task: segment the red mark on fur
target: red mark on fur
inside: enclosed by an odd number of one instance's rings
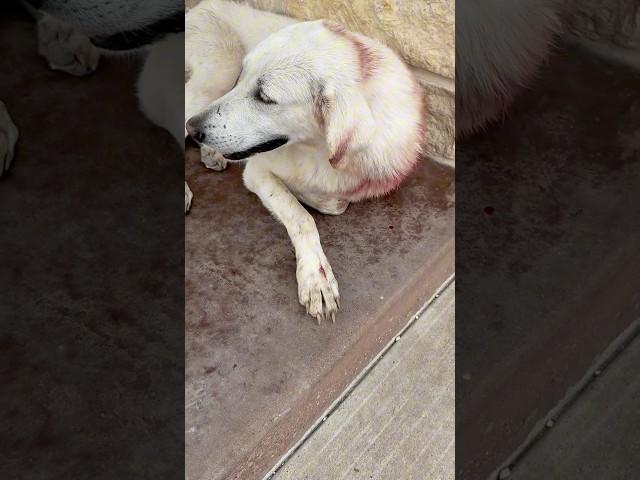
[[[357,52],[358,56],[361,81],[365,82],[374,74],[380,62],[380,57],[359,38],[354,34],[350,32],[343,26],[337,23],[328,21],[324,21],[323,24],[328,30],[350,41]]]
[[[395,160],[396,170],[386,178],[378,179],[365,179],[358,185],[354,188],[343,193],[352,201],[357,201],[366,198],[383,196],[397,189],[407,176],[408,177],[418,163],[422,150],[421,146],[424,144],[426,135],[426,109],[427,107],[423,90],[419,83],[415,81],[413,93],[416,99],[418,106],[418,118],[413,135],[410,135],[406,144],[395,152]]]
[[[378,180],[370,179],[365,180],[359,185],[345,193],[347,197],[354,200],[354,201],[365,198],[382,196],[397,189],[408,174],[409,172],[406,174],[398,174],[387,179]]]
[[[330,109],[329,100],[324,96],[322,88],[319,93],[315,96],[314,101],[314,115],[319,125],[323,127],[325,126],[325,119],[327,112]]]
[[[495,211],[494,207],[490,206],[488,206],[484,208],[484,213],[487,215],[493,215],[494,211]]]
[[[344,157],[346,153],[349,143],[353,135],[353,130],[349,130],[340,140],[333,153],[329,160],[330,164],[334,167],[336,167]]]
[[[379,63],[379,57],[369,48],[356,38],[351,38],[351,40],[354,44],[358,52],[359,61],[361,77],[362,82],[366,82],[375,72]]]
[[[323,277],[325,279],[327,278],[325,270],[323,266],[320,266],[319,273],[320,271],[320,273]]]

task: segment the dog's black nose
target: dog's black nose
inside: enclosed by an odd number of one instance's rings
[[[201,143],[202,143],[205,137],[205,133],[201,131],[191,123],[190,119],[186,124],[186,129],[190,137],[192,137],[196,142]]]

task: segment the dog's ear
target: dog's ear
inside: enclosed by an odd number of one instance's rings
[[[338,89],[330,85],[323,85],[317,95],[316,100],[316,111],[319,122],[323,125],[330,154],[329,160],[332,166],[338,169],[344,167],[352,155],[362,151],[369,146],[376,130],[376,124],[366,98],[355,87]]]

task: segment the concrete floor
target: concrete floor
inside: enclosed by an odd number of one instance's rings
[[[640,278],[637,266],[640,250],[640,103],[640,73],[622,65],[605,61],[575,46],[560,46],[529,89],[516,102],[503,122],[475,138],[457,144],[457,183],[456,222],[464,227],[456,231],[457,324],[456,429],[457,479],[484,480],[522,444],[536,424],[576,385],[595,359],[623,330],[640,316]]]
[[[603,479],[634,480],[640,477],[640,376],[637,369],[640,364],[640,336],[636,336],[635,340],[597,377],[553,425],[512,468],[511,478],[515,480],[566,479],[598,480]]]
[[[388,480],[452,480],[455,474],[454,387],[455,364],[454,353],[454,284],[450,284],[402,335],[340,405],[310,436],[274,476],[275,480],[350,480],[365,479]]]
[[[199,161],[197,152],[188,152],[186,177],[194,194],[194,203],[186,219],[186,457],[188,478],[195,480],[203,478],[262,478],[343,391],[356,376],[406,324],[408,320],[453,272],[453,171],[424,159],[410,180],[394,194],[382,199],[351,205],[346,213],[336,218],[313,213],[327,255],[341,287],[342,308],[335,324],[316,325],[297,302],[294,256],[286,232],[242,184],[240,166],[232,166],[224,172],[208,171]]]

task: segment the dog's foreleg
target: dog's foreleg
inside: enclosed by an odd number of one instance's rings
[[[15,145],[19,136],[18,130],[11,118],[3,102],[0,100],[0,177],[10,168],[14,155]]]
[[[268,210],[285,226],[294,247],[297,261],[297,277],[299,302],[307,308],[307,312],[319,322],[323,319],[330,319],[334,321],[340,302],[337,282],[321,245],[318,230],[312,217],[281,180],[264,168],[259,166],[259,162],[249,161],[244,172],[244,182],[248,189],[257,195]]]

